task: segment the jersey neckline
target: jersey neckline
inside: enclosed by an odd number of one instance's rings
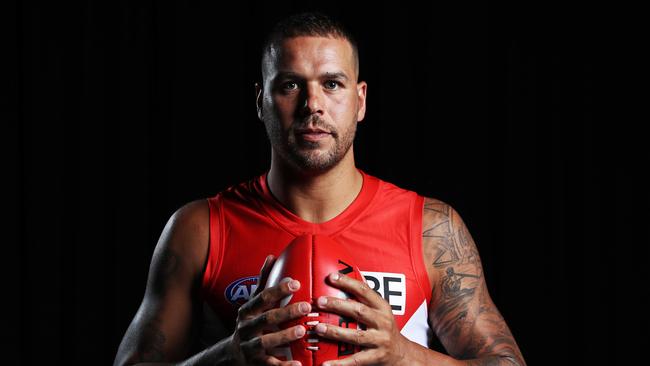
[[[377,192],[379,185],[379,179],[368,174],[360,169],[356,168],[361,173],[363,181],[362,186],[360,191],[350,205],[335,217],[325,222],[319,223],[313,223],[303,219],[285,207],[273,196],[268,187],[267,182],[267,172],[259,176],[256,180],[255,188],[258,192],[262,200],[261,206],[268,216],[272,219],[281,227],[290,233],[295,236],[306,234],[319,234],[333,236],[347,228],[357,220],[369,205]]]

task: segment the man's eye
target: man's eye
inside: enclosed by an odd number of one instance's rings
[[[285,90],[293,90],[297,88],[297,83],[293,82],[287,82],[282,84],[282,89]]]
[[[338,86],[339,85],[338,82],[334,81],[327,81],[325,84],[325,86],[329,89],[336,89]]]

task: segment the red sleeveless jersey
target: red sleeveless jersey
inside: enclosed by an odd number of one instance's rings
[[[353,202],[339,215],[325,223],[309,223],[283,207],[270,193],[264,174],[250,181],[231,187],[209,199],[210,219],[209,252],[201,290],[203,298],[229,330],[233,329],[239,306],[247,301],[257,286],[259,271],[268,254],[279,255],[288,243],[297,236],[309,233],[326,235],[346,246],[370,286],[390,303],[398,326],[405,337],[426,347],[432,334],[427,322],[428,305],[431,299],[431,291],[422,253],[422,214],[424,198],[416,193],[398,187],[359,170],[363,177],[362,189]]]

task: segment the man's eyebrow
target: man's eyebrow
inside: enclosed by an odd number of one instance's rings
[[[349,80],[348,76],[343,72],[326,72],[322,74],[321,73],[320,78],[323,79],[336,79]],[[303,79],[303,76],[293,72],[278,72],[275,77],[274,80],[286,79],[287,78],[299,79]]]
[[[343,72],[327,72],[323,74],[322,73],[322,77],[330,79],[342,79],[347,81],[348,79],[347,75]]]
[[[274,80],[289,78],[300,78],[302,77],[298,74],[291,72],[279,72],[275,75]]]

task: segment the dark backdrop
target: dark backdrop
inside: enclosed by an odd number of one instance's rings
[[[640,100],[626,86],[634,83],[633,59],[645,46],[632,40],[634,22],[625,18],[631,13],[585,5],[471,5],[465,2],[335,2],[320,6],[313,1],[230,5],[215,1],[162,2],[88,1],[80,2],[7,3],[3,6],[14,20],[2,26],[8,38],[10,104],[4,113],[2,155],[10,157],[5,181],[10,186],[3,263],[5,321],[3,361],[22,364],[111,364],[120,340],[142,299],[150,257],[166,220],[179,207],[261,173],[268,167],[270,150],[262,124],[255,117],[253,82],[259,77],[257,50],[262,32],[282,15],[301,9],[321,9],[343,18],[357,34],[361,49],[361,77],[368,82],[368,112],[355,141],[358,166],[369,173],[409,189],[447,201],[462,214],[478,245],[492,297],[508,322],[529,364],[629,364],[641,360],[647,346],[648,180],[644,176],[649,160],[639,125],[648,122],[625,112]]]

